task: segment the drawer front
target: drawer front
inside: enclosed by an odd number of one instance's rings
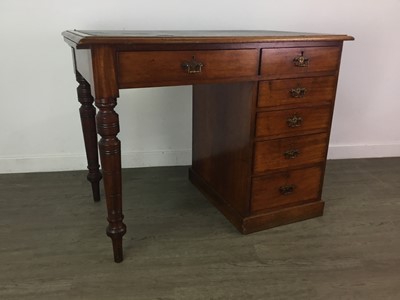
[[[269,107],[285,105],[299,105],[309,103],[330,103],[334,101],[336,86],[336,76],[326,76],[322,77],[301,78],[295,79],[273,80],[260,82],[259,87],[258,107]]]
[[[330,72],[334,72],[338,70],[340,61],[341,49],[340,47],[305,47],[303,48],[289,48],[267,49],[262,49],[261,74],[271,78],[292,78],[295,76],[307,76],[314,75],[311,73]]]
[[[317,107],[303,108],[263,112],[257,113],[256,120],[256,137],[263,137],[294,136],[308,131],[319,130],[325,131],[329,128],[331,117],[331,106],[321,106]]]
[[[326,157],[328,138],[328,133],[323,133],[304,136],[272,140],[268,141],[256,142],[255,145],[254,156],[253,173],[257,174],[269,171],[272,171],[284,168],[289,168],[299,166],[306,164],[322,162]]]
[[[281,173],[273,175],[253,178],[252,185],[252,193],[251,212],[257,212],[279,206],[310,200],[319,200],[322,171],[320,167],[313,167],[304,169]]]
[[[152,51],[120,52],[118,55],[118,79],[120,87],[131,87],[142,86],[190,84],[198,82],[220,79],[238,78],[258,75],[258,51],[255,49],[245,49],[243,50],[217,50],[195,51]]]

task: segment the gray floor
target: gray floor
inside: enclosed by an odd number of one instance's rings
[[[124,211],[128,232],[124,238],[125,260],[122,264],[112,263],[111,244],[105,233],[105,203],[92,203],[89,186],[85,179],[86,172],[72,172],[0,175],[0,299],[183,299],[400,299],[400,158],[329,161],[323,194],[326,205],[323,217],[276,228],[245,236],[238,233],[202,196],[187,180],[187,167],[177,167],[137,169],[124,170]]]

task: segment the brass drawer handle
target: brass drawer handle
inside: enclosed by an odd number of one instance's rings
[[[182,63],[182,68],[190,74],[197,73],[201,73],[204,66],[204,65],[202,62],[196,61],[195,56],[193,56],[191,61],[187,61]]]
[[[296,185],[292,184],[290,185],[286,185],[279,187],[279,191],[281,195],[288,195],[293,193],[296,188]]]
[[[302,50],[301,55],[297,56],[293,59],[293,62],[296,67],[308,67],[309,63],[309,58],[306,57],[302,54],[304,53]]]
[[[293,88],[289,91],[291,96],[291,97],[296,98],[301,98],[305,97],[306,93],[307,93],[307,89],[303,87],[299,87],[297,88]]]
[[[301,126],[303,121],[302,117],[296,115],[292,115],[294,116],[290,117],[287,119],[287,123],[288,127],[293,128],[299,127]]]
[[[284,152],[284,157],[287,159],[293,159],[297,157],[298,155],[299,157],[300,151],[297,149],[291,149]]]

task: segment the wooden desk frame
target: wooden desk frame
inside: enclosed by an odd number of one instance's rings
[[[78,88],[78,99],[81,104],[80,113],[89,171],[87,179],[91,182],[94,200],[100,201],[99,182],[103,177],[107,205],[108,217],[107,235],[112,239],[114,258],[115,262],[121,262],[123,258],[122,238],[126,231],[122,211],[121,154],[120,141],[117,136],[119,132],[119,119],[115,109],[120,88],[134,88],[152,86],[181,85],[198,85],[199,89],[195,89],[195,97],[213,97],[219,93],[228,95],[235,101],[239,95],[252,105],[244,107],[248,110],[249,120],[242,120],[248,130],[241,135],[249,145],[258,139],[250,136],[255,130],[254,120],[256,113],[257,90],[259,81],[271,79],[271,75],[260,71],[262,67],[261,57],[264,49],[311,47],[332,47],[341,51],[342,41],[353,39],[345,35],[326,35],[260,31],[220,32],[113,32],[77,31],[63,31],[64,40],[72,47],[74,66]],[[191,180],[211,198],[215,204],[239,230],[245,233],[321,215],[324,203],[319,200],[304,204],[301,209],[265,214],[260,217],[251,215],[248,201],[238,204],[227,205],[218,200],[218,196],[192,167]],[[141,64],[137,66],[136,56],[140,53],[151,62],[145,55],[156,52],[161,56],[166,58],[158,65]],[[253,160],[252,148],[242,148],[232,154],[232,159],[225,164],[224,168],[234,164],[238,157],[246,150],[246,159]],[[181,54],[186,57],[179,62],[180,73],[171,67],[169,60]],[[334,72],[327,72],[322,69],[313,74],[321,76],[332,74],[338,76],[338,65]],[[251,162],[242,171],[251,177]],[[203,65],[196,60],[202,56],[208,61]],[[233,113],[240,117],[240,104]],[[99,169],[98,148],[100,153],[102,174]],[[234,126],[234,120],[227,118],[226,122]],[[325,165],[323,161],[318,167],[322,172]],[[219,170],[218,176],[224,176],[223,170]],[[249,188],[243,193],[250,197]],[[331,117],[326,125],[330,127]],[[173,75],[167,74],[171,68]],[[197,105],[195,109],[204,109]],[[219,65],[212,70],[212,65]],[[97,134],[101,136],[98,143]],[[98,109],[97,114],[93,102]],[[203,69],[203,75],[198,75]]]

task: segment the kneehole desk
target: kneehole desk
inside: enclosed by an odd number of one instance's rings
[[[115,108],[120,89],[180,85],[193,85],[193,152],[189,178],[241,233],[249,233],[322,215],[324,206],[321,195],[343,41],[352,40],[351,36],[264,31],[98,31],[75,30],[63,32],[64,40],[72,48],[75,74],[79,85],[77,89],[89,173],[87,178],[91,182],[94,200],[100,201],[99,182],[103,176],[108,215],[107,234],[112,240],[115,263],[123,260],[122,238],[126,231],[122,211],[121,151],[118,137],[119,121]],[[99,169],[98,150],[100,154],[102,174]]]

